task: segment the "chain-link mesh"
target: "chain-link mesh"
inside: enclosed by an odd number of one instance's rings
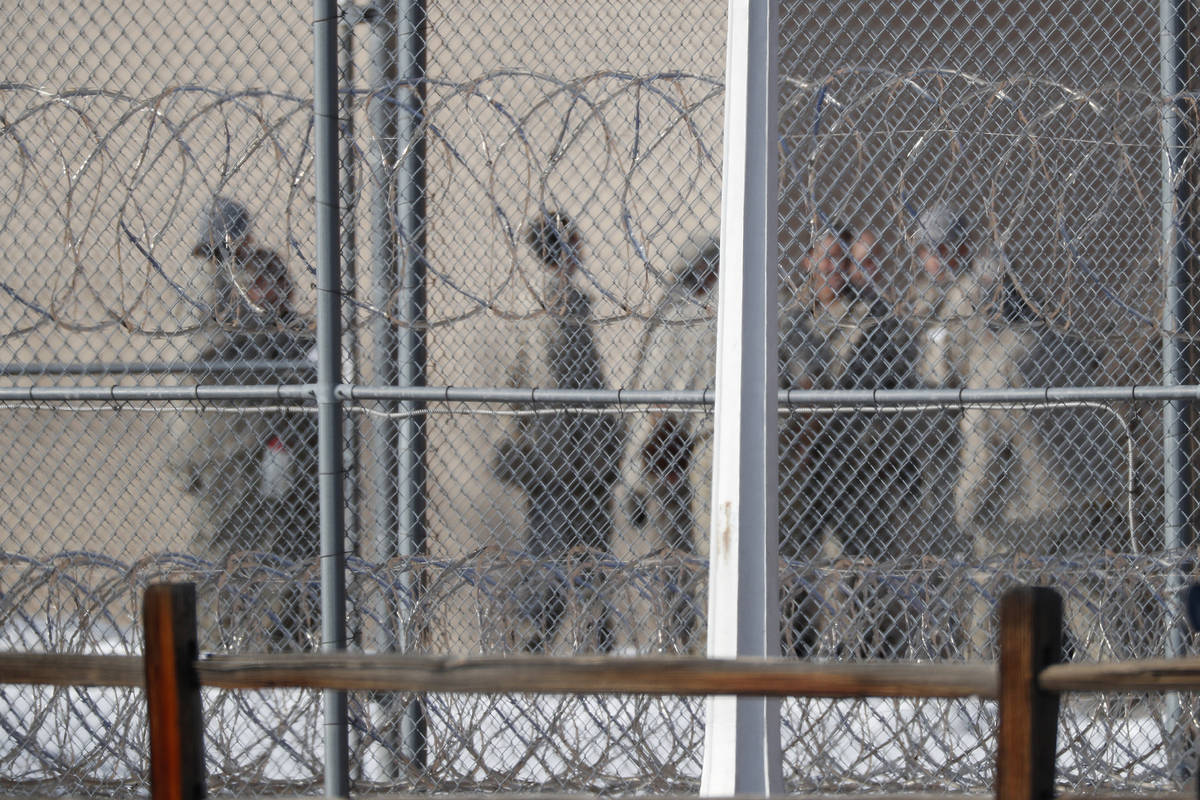
[[[1191,3],[1172,21],[1148,3],[836,1],[780,4],[780,389],[794,390],[780,417],[781,652],[795,658],[958,661],[993,657],[998,593],[1017,582],[1045,582],[1065,593],[1068,658],[1109,659],[1191,653],[1175,594],[1197,571],[1190,537],[1197,449],[1188,406],[1134,396],[1115,402],[1069,389],[1196,383],[1193,203],[1197,124]],[[342,377],[351,386],[473,387],[474,402],[345,398],[347,625],[355,649],[419,653],[704,653],[713,409],[686,393],[714,385],[724,89],[724,3],[381,2],[341,10]],[[7,537],[0,562],[0,648],[139,653],[138,596],[152,579],[196,580],[204,650],[314,650],[319,639],[317,414],[309,386],[317,379],[311,9],[305,4],[119,3],[8,8],[0,41],[2,386],[137,388],[140,399],[0,402],[1,492]],[[701,702],[687,698],[350,694],[351,781],[355,792],[561,789],[611,793],[692,791],[698,786],[704,726]],[[983,701],[787,701],[783,709],[785,773],[790,791],[989,789],[996,709]],[[129,795],[145,792],[144,717],[133,691],[0,687],[5,792]],[[1184,733],[1200,724],[1191,695],[1068,698],[1058,757],[1064,787],[1145,791],[1179,788],[1196,756]],[[205,692],[209,786],[226,794],[320,791],[324,770],[321,698],[314,692]],[[578,403],[514,401],[509,389],[575,389]],[[613,390],[670,390],[678,402],[614,402]],[[1160,25],[1184,30],[1176,64],[1160,48]],[[863,400],[874,389],[911,389],[904,405]],[[994,389],[987,402],[965,402],[945,390]],[[205,402],[179,402],[179,387],[205,387]],[[1036,402],[1014,391],[1048,387],[1064,391]],[[1164,95],[1163,64],[1183,82]]]

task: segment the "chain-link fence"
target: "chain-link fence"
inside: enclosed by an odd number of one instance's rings
[[[1198,383],[1192,210],[1197,148],[1192,5],[1058,2],[870,2],[782,3],[780,35],[780,384],[779,515],[784,655],[821,659],[963,660],[994,657],[992,614],[1000,591],[1016,582],[1047,582],[1065,593],[1071,659],[1149,657],[1192,651],[1175,595],[1197,570],[1192,547],[1195,446],[1189,404],[1156,397],[1151,387]],[[714,367],[724,99],[724,3],[381,2],[342,9],[340,107],[346,621],[352,648],[430,653],[704,653],[711,446]],[[0,563],[0,648],[138,653],[137,597],[148,582],[170,576],[198,582],[205,650],[314,650],[320,639],[318,452],[315,215],[312,13],[307,5],[122,3],[7,9],[0,53],[0,238],[2,503],[7,537]],[[350,783],[355,792],[562,789],[613,793],[693,791],[698,784],[705,717],[696,699],[350,695]],[[981,701],[795,701],[783,706],[785,772],[790,791],[989,788],[995,708]],[[0,687],[0,784],[11,793],[137,794],[145,789],[144,724],[133,692]],[[1070,699],[1060,737],[1063,785],[1149,791],[1177,787],[1196,758],[1184,734],[1200,723],[1193,697]],[[324,771],[320,695],[280,691],[206,694],[210,786],[231,794],[319,790]],[[572,389],[567,402],[529,389]]]

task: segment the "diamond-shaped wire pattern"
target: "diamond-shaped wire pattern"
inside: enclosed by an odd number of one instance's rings
[[[1199,383],[1192,227],[1200,113],[1190,33],[1180,38],[1181,94],[1164,94],[1157,6],[1143,2],[786,0],[780,23],[780,388],[794,392],[780,413],[779,490],[781,653],[801,659],[954,661],[995,658],[995,605],[1014,583],[1048,583],[1065,594],[1069,659],[1148,658],[1194,651],[1175,597],[1197,571],[1190,537],[1199,454],[1189,408],[1130,391],[1120,401],[1068,390]],[[472,387],[472,401],[345,399],[347,626],[355,649],[440,654],[704,653],[713,410],[681,393],[714,386],[724,97],[725,3],[379,2],[344,6],[339,30],[344,383],[372,387]],[[203,649],[230,652],[316,649],[321,628],[316,404],[300,387],[316,382],[312,11],[308,4],[116,2],[7,8],[0,40],[0,258],[0,387],[125,387],[141,395],[0,403],[0,498],[9,535],[0,557],[0,649],[139,653],[139,593],[163,578],[197,582]],[[613,793],[692,792],[699,784],[705,720],[697,698],[413,695],[351,692],[351,784],[355,793],[562,790]],[[783,703],[784,770],[790,791],[935,790],[978,792],[991,788],[996,708],[981,701],[792,701]],[[11,794],[138,795],[147,790],[144,711],[134,691],[0,687],[0,785]],[[1197,757],[1185,733],[1200,724],[1194,696],[1099,696],[1065,701],[1058,760],[1063,788],[1150,791],[1178,788]],[[205,691],[209,789],[232,795],[321,791],[325,766],[319,693]],[[603,399],[612,389],[677,391],[679,403],[513,401],[511,390],[577,389]],[[202,386],[217,399],[186,403],[159,393]],[[876,389],[909,389],[903,405],[871,400]],[[962,402],[957,390],[993,389],[987,402]],[[1192,32],[1200,16],[1186,3],[1178,26]]]

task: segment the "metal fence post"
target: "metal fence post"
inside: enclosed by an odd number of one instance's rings
[[[388,313],[397,293],[398,254],[392,204],[398,144],[396,96],[399,84],[397,46],[396,2],[381,2],[369,16],[369,80],[368,117],[369,249],[372,315],[369,322],[370,352],[369,379],[373,385],[394,386],[398,384],[397,331]],[[387,416],[372,416],[368,422],[367,450],[370,456],[366,474],[373,557],[379,563],[387,563],[397,555],[397,423]],[[380,697],[379,708],[387,740],[384,770],[391,778],[398,775],[398,760],[392,756],[403,748],[393,722],[399,716],[390,697]],[[395,649],[398,610],[390,597],[382,599],[377,618],[386,621],[376,632],[372,645],[381,652]]]
[[[341,163],[339,179],[340,183],[342,323],[343,382],[353,384],[359,383],[356,372],[361,366],[361,357],[358,351],[358,331],[355,323],[357,283],[357,232],[356,213],[357,201],[355,121],[355,68],[356,40],[354,27],[361,19],[363,12],[349,0],[339,0],[341,14],[338,37],[339,57],[339,111]],[[362,554],[361,495],[358,481],[359,473],[361,439],[358,420],[352,415],[346,415],[343,422],[343,455],[345,470],[344,487],[346,546],[349,553],[358,556]],[[361,636],[361,615],[356,619],[348,620],[349,629]],[[357,731],[348,731],[348,748],[357,749]],[[361,779],[363,764],[361,759],[353,765],[355,780]],[[352,584],[348,593],[355,593]]]
[[[381,386],[424,386],[426,369],[425,324],[425,151],[421,134],[425,53],[425,6],[420,0],[387,0],[371,15],[371,186],[372,300],[375,308],[385,311],[394,307],[399,326],[385,313],[378,313],[372,324],[373,383]],[[374,421],[371,442],[372,514],[376,556],[381,562],[398,555],[408,559],[408,570],[402,576],[400,589],[412,599],[421,590],[412,572],[412,557],[425,552],[425,422],[418,414],[424,403],[404,400],[397,409],[407,413],[399,423],[387,418]],[[420,704],[412,702],[402,711],[399,749],[411,764],[424,765],[424,723]],[[397,637],[384,630],[379,648],[409,650],[397,607],[385,612],[396,623]]]
[[[400,260],[399,312],[402,325],[398,339],[399,385],[409,387],[426,385],[427,350],[426,346],[425,175],[424,111],[426,38],[425,33],[426,10],[424,0],[402,0],[396,19],[398,24],[400,68],[404,78],[397,100],[400,117],[397,132],[403,145],[399,155],[396,217]],[[426,547],[427,478],[425,456],[427,438],[423,401],[408,401],[400,404],[398,467],[398,553],[410,565],[403,575],[403,587],[413,608],[422,589],[414,558],[424,554]],[[420,700],[409,701],[402,718],[401,731],[404,756],[417,770],[425,766],[425,718]],[[411,626],[400,625],[399,651],[410,652],[420,644],[405,636]]]
[[[342,294],[340,266],[338,83],[338,8],[336,0],[314,0],[314,146],[316,193],[317,321],[318,379],[316,389],[318,409],[319,449],[320,555],[322,652],[337,651],[346,649],[343,433],[344,411],[335,389],[341,378],[341,336]],[[347,693],[328,689],[324,694],[325,716],[325,796],[344,797],[349,793]]]
[[[728,16],[721,253],[719,295],[708,617],[708,653],[709,657],[776,656],[780,654],[778,531],[778,442],[777,247],[778,227],[777,127],[778,111],[777,62],[778,5],[774,0],[730,0]],[[759,697],[709,697],[701,789],[703,795],[767,795],[783,792],[779,700]]]
[[[1186,150],[1185,133],[1177,107],[1178,97],[1184,87],[1184,56],[1182,45],[1184,0],[1159,0],[1159,49],[1161,121],[1161,261],[1163,269],[1164,301],[1161,327],[1162,335],[1163,386],[1171,387],[1184,384],[1186,367],[1182,343],[1183,327],[1188,312],[1186,287],[1188,251],[1184,218],[1188,204],[1188,195],[1183,169]],[[1189,487],[1186,421],[1183,402],[1172,400],[1163,405],[1163,427],[1164,547],[1168,553],[1178,553],[1190,543],[1186,539]],[[1182,758],[1188,744],[1181,737],[1182,708],[1179,693],[1171,692],[1166,695],[1167,733],[1172,742],[1168,754],[1178,759],[1177,771],[1183,777],[1188,769]],[[1182,656],[1187,648],[1179,617],[1172,616],[1168,621],[1168,657]],[[1176,574],[1169,579],[1167,597],[1178,598],[1184,585],[1184,576]]]
[[[378,386],[394,386],[398,383],[396,330],[387,313],[396,296],[396,280],[399,270],[393,213],[390,208],[397,156],[397,111],[395,99],[399,84],[395,3],[387,2],[369,16],[370,92],[368,103],[369,147],[368,151],[370,240],[371,306],[375,311],[370,318],[370,382]],[[374,556],[381,563],[396,555],[396,422],[388,417],[371,417],[368,444],[370,453],[368,489]],[[386,631],[376,646],[386,649],[395,644]]]
[[[344,355],[343,380],[348,383],[359,383],[357,372],[361,365],[358,344],[358,332],[355,322],[357,307],[355,301],[357,290],[357,220],[356,216],[358,188],[355,170],[358,155],[356,151],[354,116],[357,102],[354,90],[356,40],[354,26],[360,12],[349,2],[342,6],[342,18],[339,27],[339,110],[341,130],[341,169],[339,177],[341,186],[341,267],[343,330],[342,350]],[[345,483],[347,514],[346,527],[351,553],[361,554],[361,519],[359,513],[360,489],[355,475],[351,474],[359,462],[360,438],[357,423],[350,417],[345,424],[345,460],[350,466]]]

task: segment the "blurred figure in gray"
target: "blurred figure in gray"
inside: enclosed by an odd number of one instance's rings
[[[567,581],[597,582],[602,578],[597,563],[610,554],[613,525],[612,499],[625,437],[623,419],[618,415],[565,410],[545,413],[535,408],[531,414],[517,413],[499,445],[494,462],[494,474],[502,482],[519,487],[527,499],[524,549],[541,574],[533,583],[538,586],[525,612],[533,617],[533,632],[520,646],[529,652],[544,652],[551,646],[567,607]],[[605,376],[594,335],[591,298],[575,284],[582,260],[582,240],[576,224],[561,212],[547,211],[529,223],[525,237],[544,272],[543,314],[509,367],[508,385],[522,388],[605,389]],[[614,647],[611,618],[602,598],[595,619],[589,621],[584,648],[608,652]],[[569,573],[567,559],[582,561],[585,565],[578,576]],[[599,587],[591,586],[592,595],[599,596]]]
[[[916,261],[910,283],[898,303],[897,313],[913,327],[921,354],[919,366],[922,381],[929,387],[959,387],[965,366],[963,349],[969,345],[964,329],[972,312],[968,297],[975,277],[967,270],[971,257],[967,241],[968,223],[965,215],[948,205],[939,204],[918,214],[908,234],[908,242]]]
[[[229,413],[216,404],[189,418],[178,432],[172,463],[200,511],[192,552],[215,565],[224,564],[232,553],[247,551],[272,556],[284,574],[293,575],[318,554],[317,435],[316,416],[300,411],[253,411],[248,401],[236,401]],[[293,304],[294,285],[281,258],[272,250],[256,247],[250,233],[250,217],[244,205],[218,196],[199,218],[199,240],[192,255],[205,261],[214,274],[216,286],[211,325],[203,329],[210,337],[199,358],[215,365],[199,379],[202,384],[243,385],[310,383],[315,381],[314,341],[311,325],[298,314]],[[271,610],[282,617],[267,622],[274,641],[289,641],[299,624],[293,602]]]
[[[1119,518],[1121,451],[1110,421],[1090,408],[1035,409],[973,406],[961,411],[956,474],[937,477],[938,486],[952,479],[955,526],[967,537],[962,547],[980,561],[1006,554],[1057,554],[1074,549],[1089,537],[1108,538]],[[950,205],[938,205],[918,215],[910,239],[919,268],[905,309],[922,345],[922,376],[927,385],[971,389],[1091,386],[1101,372],[1102,353],[1094,343],[1052,328],[1041,319],[1003,254],[985,247],[974,250],[969,243],[970,226],[965,215]],[[970,642],[973,655],[987,654],[991,635],[986,619],[992,610],[978,605],[971,611]],[[1112,541],[1099,541],[1088,546],[1111,547]]]
[[[660,652],[690,652],[698,616],[697,601],[692,590],[697,542],[707,534],[700,528],[711,499],[712,455],[712,417],[702,411],[651,409],[638,419],[626,467],[631,489],[627,508],[634,525],[654,531],[650,546],[664,558],[667,587],[665,603],[666,618],[660,622],[656,647]],[[638,359],[629,385],[631,389],[701,390],[715,387],[717,286],[720,252],[718,239],[707,237],[688,243],[670,273],[667,290],[650,317],[640,341]]]
[[[810,564],[825,551],[874,566],[909,555],[921,467],[912,459],[921,431],[911,418],[864,409],[824,413],[788,413],[781,422],[780,467],[780,546],[783,557],[796,565]],[[808,280],[797,297],[789,300],[781,319],[780,371],[782,388],[851,390],[915,388],[916,384],[915,351],[911,338],[877,287],[877,236],[866,229],[856,236],[847,226],[835,225],[816,239],[803,264]],[[906,633],[892,608],[882,614],[881,603],[894,607],[894,598],[881,598],[883,579],[862,579],[855,595],[864,608],[853,630],[871,655],[890,655],[904,643]],[[785,640],[797,656],[810,655],[822,621],[815,618],[818,605],[813,583],[800,574],[798,586],[785,605]]]
[[[896,312],[912,332],[917,350],[917,370],[921,386],[938,389],[963,387],[973,335],[970,331],[979,287],[979,271],[991,270],[989,254],[974,255],[968,241],[969,225],[966,215],[950,205],[938,204],[918,214],[907,234],[907,242],[915,262],[908,285],[896,302]],[[928,534],[925,542],[927,555],[938,561],[951,555],[962,556],[971,549],[955,520],[957,489],[960,481],[961,411],[955,407],[924,412],[920,417],[931,428],[922,455],[922,506],[917,516]],[[948,629],[958,627],[952,623],[941,627]]]

